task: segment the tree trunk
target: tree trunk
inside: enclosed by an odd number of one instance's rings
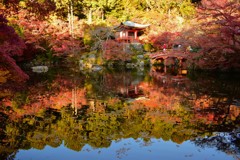
[[[73,4],[72,0],[70,0],[70,5],[71,19],[71,31],[72,35],[71,33],[72,37],[74,37],[74,19],[73,8]]]
[[[92,9],[90,7],[89,12],[88,19],[88,23],[91,24],[92,22]]]
[[[103,8],[102,11],[102,18],[101,16],[102,20],[104,20],[105,15],[104,10]]]
[[[73,4],[72,0],[67,1],[69,2],[68,7],[68,20],[69,32],[72,37],[74,37],[74,19],[73,8]]]
[[[68,5],[68,22],[69,34],[72,35],[71,30],[71,18],[70,9],[70,5]]]

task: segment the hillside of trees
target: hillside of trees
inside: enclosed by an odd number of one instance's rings
[[[240,5],[239,0],[204,0],[200,1],[194,0],[165,0],[161,1],[151,0],[84,0],[25,0],[2,0],[0,3],[0,83],[10,80],[19,82],[26,81],[29,77],[21,68],[19,64],[31,61],[35,59],[36,62],[52,65],[60,60],[80,55],[87,51],[99,49],[96,45],[103,42],[106,38],[103,34],[111,31],[113,27],[127,20],[143,24],[152,24],[141,38],[142,43],[150,45],[156,50],[161,50],[164,43],[170,48],[171,44],[180,43],[186,50],[190,45],[193,51],[189,59],[191,62],[188,67],[192,69],[221,70],[219,71],[239,71],[240,65],[240,11]]]

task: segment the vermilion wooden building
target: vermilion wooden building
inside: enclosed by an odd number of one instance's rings
[[[142,24],[135,23],[130,21],[125,21],[127,22],[122,22],[119,26],[115,27],[114,31],[115,30],[116,31],[115,36],[116,40],[120,42],[133,43],[139,42],[139,35],[140,37],[143,33],[143,30],[150,26],[149,24],[144,25]]]

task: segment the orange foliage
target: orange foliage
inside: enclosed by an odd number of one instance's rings
[[[83,49],[83,44],[81,40],[78,40],[83,37],[83,33],[81,29],[84,26],[76,18],[74,23],[76,28],[78,28],[78,32],[77,30],[73,38],[69,30],[68,23],[59,19],[55,18],[50,19],[46,20],[42,20],[32,15],[30,17],[30,13],[26,10],[23,9],[17,12],[16,17],[18,17],[10,22],[17,25],[25,29],[23,33],[26,44],[34,46],[36,50],[44,51],[49,48],[53,50],[56,55],[63,55],[78,51],[82,49]]]
[[[175,42],[176,39],[178,39],[176,38],[180,36],[180,33],[178,32],[173,33],[169,32],[165,32],[161,33],[157,34],[159,35],[151,36],[150,40],[151,38],[151,42],[155,48],[160,49],[165,49],[163,48],[167,49],[172,48],[172,46]],[[165,46],[166,44],[166,48]]]
[[[104,42],[103,46],[104,50],[104,54],[103,57],[107,60],[121,60],[125,61],[130,59],[131,56],[124,51],[125,46],[124,43],[120,43],[116,41],[112,40],[108,40]]]
[[[201,25],[202,32],[204,32],[204,35],[198,38],[198,41],[201,46],[204,53],[204,57],[199,62],[199,67],[206,69],[217,69],[224,70],[233,68],[238,70],[240,67],[239,60],[240,42],[239,36],[240,18],[240,11],[239,13],[240,4],[236,1],[232,2],[228,0],[218,1],[209,0],[207,1],[203,1],[203,6],[198,9],[199,17],[199,22]]]

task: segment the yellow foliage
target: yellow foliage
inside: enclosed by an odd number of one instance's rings
[[[20,7],[25,8],[27,7],[26,2],[22,1],[20,1],[19,4]]]
[[[7,80],[9,76],[9,71],[1,71],[0,69],[0,85],[2,83],[6,83]]]

